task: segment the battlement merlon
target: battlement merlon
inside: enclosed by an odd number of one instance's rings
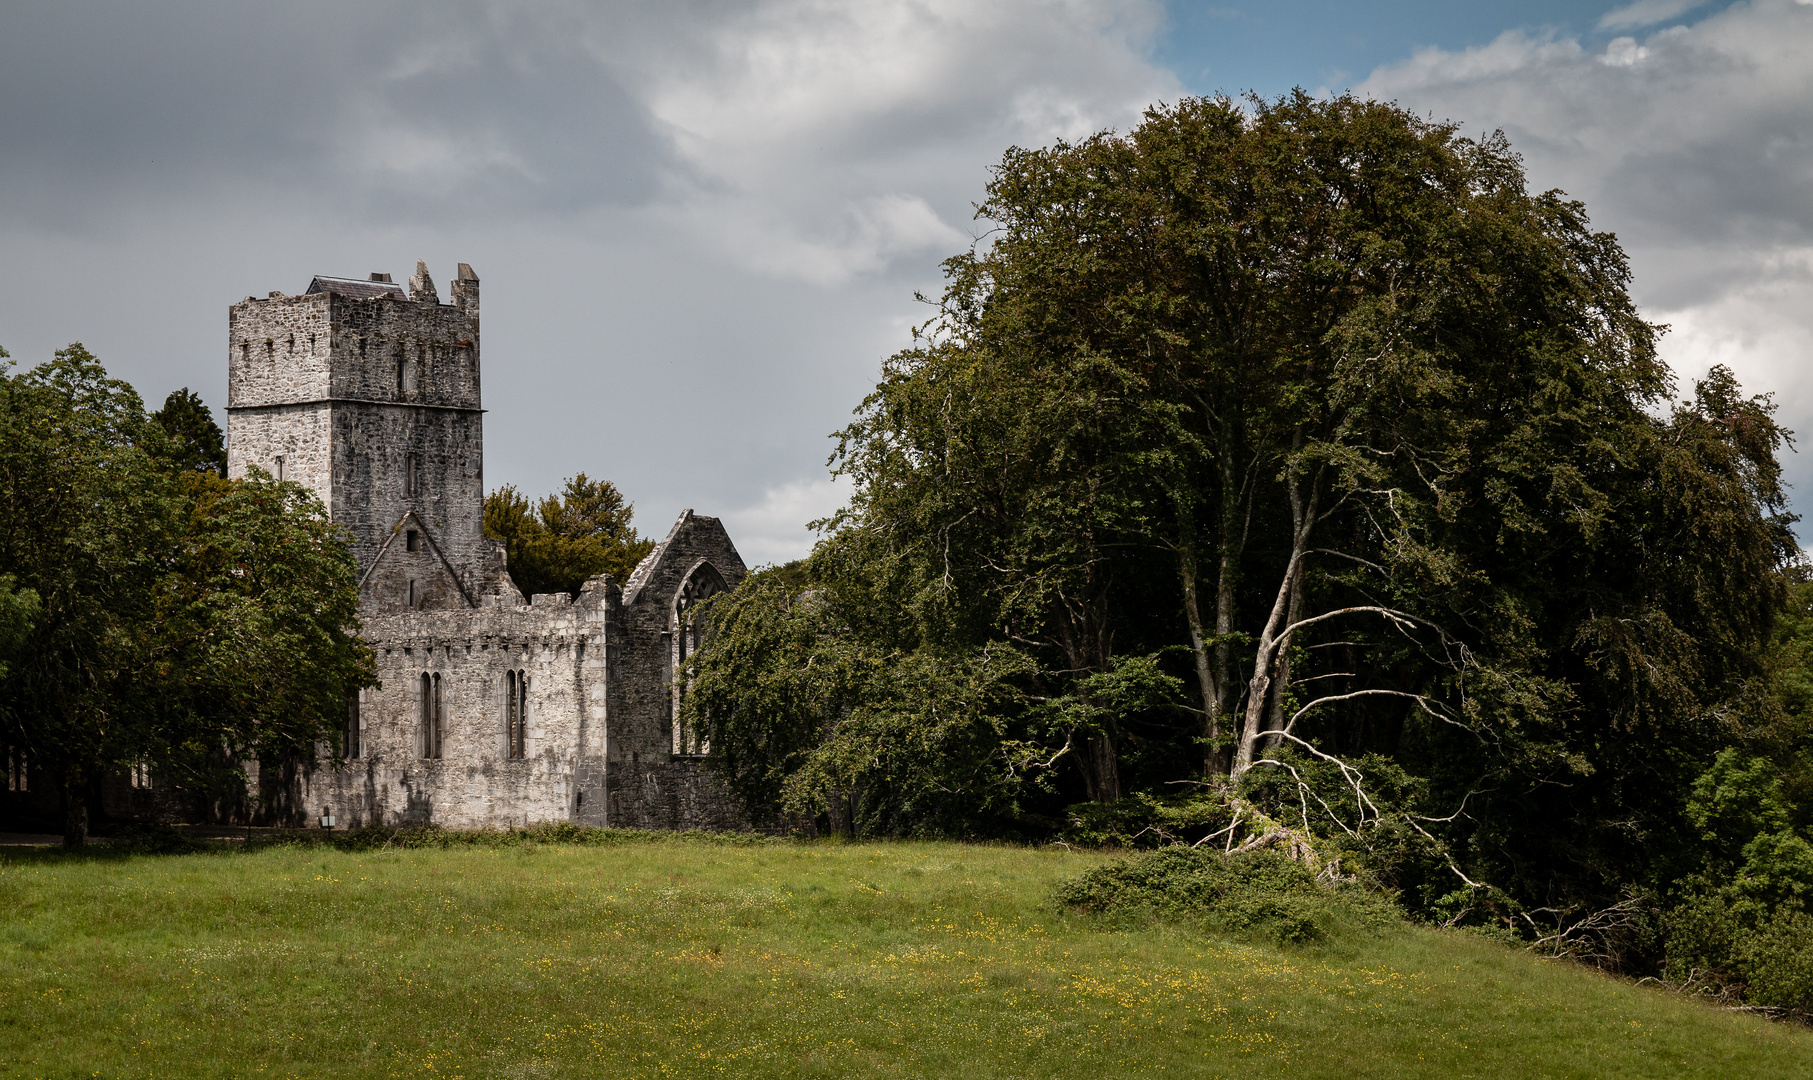
[[[369,280],[316,276],[302,295],[287,296],[275,291],[264,299],[249,297],[229,309],[229,410],[344,400],[474,410],[480,409],[478,280],[468,264],[460,264],[449,304],[440,304],[425,265],[419,262],[410,296],[386,274],[372,274]]]

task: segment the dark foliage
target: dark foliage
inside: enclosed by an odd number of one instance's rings
[[[560,497],[546,496],[534,506],[512,486],[503,487],[487,496],[484,515],[485,536],[505,542],[510,575],[526,598],[539,593],[577,593],[588,578],[601,573],[612,574],[621,584],[655,543],[638,535],[633,527],[633,508],[610,481],[593,481],[582,473],[566,481]]]
[[[203,400],[186,387],[168,395],[162,408],[151,414],[151,418],[169,437],[169,443],[157,451],[181,469],[210,473],[225,478],[227,469],[224,435]]]
[[[141,765],[202,789],[249,758],[304,762],[339,736],[348,694],[374,682],[373,662],[358,636],[356,566],[344,535],[308,491],[256,472],[245,481],[226,481],[164,422],[206,443],[206,411],[192,395],[174,394],[159,423],[146,416],[137,394],[77,343],[27,373],[0,372],[0,562],[10,573],[0,584],[0,637],[13,639],[0,679],[0,742],[21,751],[62,789],[69,843],[82,843],[95,787],[104,774]]]

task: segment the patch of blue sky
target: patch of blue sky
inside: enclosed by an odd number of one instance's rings
[[[1577,39],[1589,47],[1623,35],[1641,34],[1700,18],[1730,5],[1731,0],[1629,0],[1623,4],[1574,0],[1402,0],[1366,3],[1337,0],[1171,0],[1166,4],[1167,24],[1155,45],[1154,59],[1171,70],[1189,92],[1200,94],[1256,92],[1271,98],[1299,87],[1314,93],[1338,93],[1358,83],[1379,66],[1402,60],[1427,47],[1455,50],[1484,45],[1508,31]]]

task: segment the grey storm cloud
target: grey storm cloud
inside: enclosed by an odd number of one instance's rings
[[[644,4],[116,3],[7,5],[0,22],[0,343],[26,364],[77,338],[153,400],[182,384],[224,403],[224,308],[244,295],[299,290],[313,273],[407,272],[419,256],[444,280],[456,262],[471,262],[484,281],[488,481],[542,493],[578,470],[614,479],[637,504],[640,527],[658,533],[682,506],[725,516],[753,561],[802,554],[806,521],[832,510],[844,495],[823,468],[830,441],[917,318],[914,290],[937,290],[938,261],[973,242],[972,207],[1003,150],[1134,122],[1145,104],[1179,94],[1178,82],[1148,59],[1164,13],[1156,0],[902,0],[864,4],[809,0]]]
[[[609,66],[585,46],[583,20],[501,7],[425,4],[174,4],[13,5],[0,35],[0,184],[12,214],[24,209],[75,228],[118,207],[162,200],[239,199],[252,192],[318,198],[341,212],[386,221],[460,213],[504,217],[567,212],[601,203],[638,203],[656,194],[667,146]]]
[[[658,533],[682,506],[725,516],[753,561],[803,553],[806,521],[833,509],[844,493],[824,472],[829,440],[925,311],[911,297],[938,289],[938,262],[975,239],[972,209],[1003,150],[1135,123],[1145,105],[1180,95],[1179,81],[1150,58],[1165,15],[1159,0],[760,0],[666,3],[9,3],[0,20],[0,343],[27,364],[78,338],[154,400],[182,384],[224,403],[224,308],[244,295],[302,288],[313,273],[407,272],[421,256],[440,279],[466,261],[485,279],[487,481],[542,493],[578,470],[614,479],[637,504],[640,526]],[[1760,0],[1724,8],[1647,0],[1608,13],[1609,44],[1515,32],[1477,49],[1424,51],[1374,73],[1361,89],[1483,132],[1502,127],[1527,159],[1532,184],[1569,190],[1631,251],[1638,300],[1672,327],[1666,353],[1685,377],[1727,362],[1755,389],[1778,391],[1789,426],[1813,432],[1813,379],[1805,374],[1813,301],[1813,5]],[[1652,31],[1656,21],[1706,10],[1699,21]]]

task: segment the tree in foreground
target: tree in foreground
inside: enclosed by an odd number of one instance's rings
[[[755,801],[792,808],[855,799],[857,819],[895,831],[961,814],[976,831],[1048,833],[1078,796],[1105,807],[1194,789],[1208,794],[1227,844],[1287,842],[1369,866],[1420,910],[1567,921],[1657,877],[1660,854],[1689,843],[1683,796],[1706,761],[1751,722],[1793,540],[1784,514],[1773,409],[1717,369],[1682,402],[1629,295],[1624,253],[1560,192],[1533,194],[1502,135],[1475,140],[1385,103],[1296,95],[1275,101],[1194,99],[1151,111],[1134,131],[1005,155],[979,214],[996,225],[990,245],[946,262],[948,286],[917,346],[894,356],[841,440],[836,465],[857,490],[810,562],[811,592],[749,584],[718,603],[686,706],[724,730],[720,768]],[[981,669],[995,679],[984,706],[950,695]],[[876,711],[901,693],[925,712],[879,726]],[[862,667],[918,675],[906,691],[848,673]],[[961,728],[964,755],[914,753]]]
[[[194,450],[207,431],[199,422],[169,426],[146,416],[137,394],[78,344],[58,352],[53,361],[17,375],[0,370],[0,564],[9,568],[1,607],[13,613],[14,646],[0,675],[0,739],[60,785],[67,812],[66,842],[83,843],[91,800],[102,775],[140,766],[199,788],[248,759],[313,760],[318,744],[332,745],[343,727],[348,695],[374,682],[373,660],[357,636],[356,566],[345,538],[306,489],[264,477],[228,482]],[[160,417],[207,418],[175,394]]]
[[[508,484],[486,497],[484,520],[485,536],[505,542],[510,575],[524,596],[556,592],[577,593],[589,577],[606,572],[623,581],[654,546],[654,541],[638,535],[633,526],[633,507],[610,481],[594,481],[582,473],[565,481],[561,495],[544,497],[535,505]]]

